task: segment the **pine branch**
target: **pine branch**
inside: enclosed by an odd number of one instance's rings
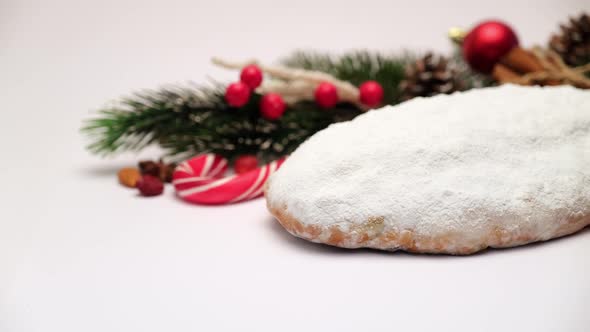
[[[222,88],[219,86],[214,88],[170,88],[139,93],[123,99],[120,105],[100,110],[97,118],[88,120],[81,130],[94,140],[87,148],[94,153],[104,155],[114,154],[124,151],[137,151],[151,144],[158,144],[165,149],[168,156],[184,157],[205,152],[217,153],[231,160],[241,154],[255,154],[263,160],[272,160],[290,153],[308,137],[334,122],[351,119],[361,113],[355,106],[342,104],[328,111],[320,109],[312,103],[300,103],[288,108],[281,119],[275,122],[266,120],[260,117],[258,107],[261,96],[254,94],[247,105],[238,109],[228,106],[224,101]]]
[[[153,143],[159,143],[164,138],[171,134],[178,135],[190,128],[193,121],[190,116],[192,113],[206,115],[206,110],[220,108],[223,104],[223,100],[218,88],[203,88],[196,90],[175,87],[163,89],[159,91],[143,91],[122,99],[117,105],[100,110],[98,117],[88,120],[82,130],[86,134],[93,139],[93,143],[88,146],[89,150],[95,153],[104,155],[127,150],[134,151],[140,150]]]
[[[141,92],[122,99],[117,105],[99,110],[97,117],[86,121],[81,131],[93,140],[88,148],[91,152],[101,155],[110,155],[125,151],[138,151],[153,143],[163,147],[167,155],[182,158],[205,152],[217,153],[231,160],[242,154],[255,154],[263,161],[273,160],[290,153],[307,138],[332,123],[351,119],[362,112],[356,106],[344,103],[328,110],[321,109],[314,102],[302,102],[289,106],[281,118],[276,121],[269,121],[259,116],[260,95],[254,93],[247,105],[240,108],[232,108],[224,101],[224,86],[219,85],[211,87],[175,87]],[[416,57],[408,54],[400,56],[388,56],[361,51],[334,57],[326,54],[298,52],[282,60],[282,65],[325,72],[357,86],[368,80],[377,80],[384,89],[384,104],[396,104],[400,102],[401,96],[399,85],[405,76],[405,68],[408,63],[415,61]],[[468,68],[464,67],[461,76],[472,81],[466,87],[473,87],[477,85]]]
[[[298,51],[280,61],[284,65],[290,67],[321,71],[328,73],[344,81],[348,81],[357,86],[368,80],[374,80],[380,83],[384,89],[384,104],[398,104],[401,100],[401,94],[399,88],[399,83],[405,78],[405,66],[415,60],[414,56],[408,53],[400,56],[395,55],[391,56],[367,51],[355,51],[344,54],[340,56],[332,56],[328,54],[313,52]]]

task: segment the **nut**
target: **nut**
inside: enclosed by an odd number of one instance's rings
[[[118,178],[120,183],[125,186],[130,188],[134,188],[137,186],[137,182],[141,179],[141,175],[138,169],[134,168],[122,168],[118,173]]]

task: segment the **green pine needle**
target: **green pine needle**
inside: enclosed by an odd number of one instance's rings
[[[175,87],[140,92],[121,99],[117,105],[99,110],[95,117],[86,121],[81,131],[91,139],[88,149],[93,153],[104,156],[127,151],[139,151],[153,143],[163,147],[167,155],[182,158],[206,152],[216,153],[232,160],[241,154],[254,154],[264,161],[272,160],[290,153],[313,134],[335,122],[349,120],[360,114],[361,110],[351,104],[340,104],[329,110],[320,109],[314,102],[302,102],[288,107],[281,119],[274,121],[264,120],[259,114],[260,95],[254,94],[246,106],[239,108],[230,107],[224,100],[224,88],[221,84],[210,87]],[[400,83],[404,78],[406,65],[417,58],[409,54],[393,56],[363,51],[355,51],[336,57],[327,54],[298,51],[280,61],[285,66],[325,72],[358,86],[366,80],[377,80],[384,89],[384,103],[393,105],[400,102]],[[473,80],[468,70],[463,70],[464,80]],[[470,81],[469,86],[475,86],[475,81]]]
[[[299,51],[296,52],[282,60],[281,63],[289,67],[299,68],[324,72],[331,74],[337,78],[351,83],[357,86],[368,80],[374,80],[380,83],[384,89],[384,104],[396,104],[400,102],[400,96],[399,85],[405,76],[405,68],[407,64],[415,60],[415,56],[408,54],[398,55],[387,55],[365,51],[355,51],[344,54],[340,56],[332,56],[328,54]]]
[[[118,106],[99,110],[98,116],[86,122],[81,131],[93,140],[88,147],[91,152],[104,156],[126,151],[138,151],[152,144],[159,144],[169,156],[184,157],[205,152],[213,152],[231,159],[243,154],[254,154],[263,160],[272,160],[290,153],[309,136],[336,121],[351,119],[360,113],[359,109],[347,104],[342,104],[329,111],[321,110],[312,103],[299,103],[287,109],[282,118],[277,121],[269,121],[260,117],[258,107],[261,96],[254,94],[248,104],[238,109],[228,106],[224,101],[223,93],[220,87],[210,88],[170,88],[139,93],[123,99]]]

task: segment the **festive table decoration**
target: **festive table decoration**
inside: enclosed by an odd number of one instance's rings
[[[550,38],[549,48],[524,48],[514,29],[503,21],[483,21],[470,30],[452,29],[450,35],[461,51],[449,56],[429,53],[420,54],[404,51],[393,54],[365,51],[354,51],[337,56],[313,52],[296,52],[274,64],[264,64],[257,60],[234,61],[213,57],[212,63],[225,69],[239,71],[234,82],[227,84],[172,86],[139,92],[123,98],[98,112],[98,116],[85,122],[83,130],[92,140],[88,147],[91,152],[101,155],[111,155],[126,151],[138,151],[152,144],[160,145],[167,159],[177,161],[204,154],[214,154],[223,158],[238,173],[249,167],[237,166],[241,156],[251,156],[260,164],[267,164],[287,156],[309,137],[333,123],[350,120],[363,113],[385,105],[393,105],[417,97],[426,97],[507,83],[523,85],[548,85],[567,84],[582,88],[590,88],[589,39],[589,17],[583,13],[561,28],[561,33]],[[170,182],[172,170],[161,165],[156,172],[146,172],[164,182]]]
[[[228,105],[235,107],[241,107],[245,105],[249,101],[251,93],[250,87],[245,83],[241,82],[237,82],[229,85],[226,90],[225,95],[225,99]]]
[[[277,170],[285,159],[280,159],[263,166],[244,173],[223,177],[228,162],[225,158],[212,154],[203,154],[180,164],[173,175],[173,183],[179,197],[191,203],[204,204],[221,204],[234,203],[258,197],[262,195],[264,185],[269,176]]]
[[[530,49],[521,48],[515,33],[509,26],[502,22],[496,21],[486,21],[478,25],[468,33],[456,29],[450,30],[450,37],[462,46],[463,56],[473,69],[485,73],[490,73],[497,83],[510,83],[522,85],[553,85],[568,84],[584,89],[590,89],[590,79],[586,76],[590,74],[590,16],[584,13],[577,19],[571,18],[570,25],[561,25],[562,35],[553,35],[549,43],[549,49],[543,49],[537,46]]]
[[[280,119],[286,109],[286,105],[281,95],[274,93],[268,93],[263,96],[260,105],[260,112],[262,117],[266,119],[271,121]]]
[[[427,97],[436,95],[441,93],[448,94],[457,91],[463,90],[463,86],[461,81],[455,74],[455,69],[449,65],[449,60],[441,56],[436,56],[431,53],[429,53],[414,63],[408,66],[406,72],[406,79],[401,83],[402,95],[402,100],[408,100],[417,97]]]
[[[322,82],[315,88],[314,93],[315,101],[320,107],[328,109],[333,107],[337,104],[339,100],[339,96],[338,92],[336,88],[332,83],[328,82]],[[357,94],[356,90],[354,94],[356,99]]]
[[[518,39],[514,31],[509,26],[502,22],[496,21],[486,21],[479,24],[470,31],[465,37],[462,43],[463,56],[471,67],[483,73],[490,73],[496,63],[507,53],[514,47],[518,45]]]
[[[377,107],[382,103],[384,94],[383,88],[378,82],[370,80],[372,81],[367,81],[361,84],[359,88],[359,95],[361,103],[370,107]]]
[[[251,64],[253,65],[248,65],[243,67],[241,71],[240,77],[240,81],[246,84],[251,89],[255,89],[261,85],[263,79],[263,75],[261,70],[257,65]]]
[[[530,50],[527,50],[515,47],[502,58],[499,63],[494,66],[492,76],[500,83],[510,83],[522,85],[554,85],[569,84],[584,89],[590,89],[590,79],[583,74],[590,72],[590,64],[574,68],[567,66],[559,56],[555,52],[546,50],[536,47]]]
[[[569,23],[560,26],[561,32],[552,36],[549,43],[550,49],[558,54],[559,57],[569,66],[582,66],[590,63],[590,15],[584,13],[574,18],[570,18]]]

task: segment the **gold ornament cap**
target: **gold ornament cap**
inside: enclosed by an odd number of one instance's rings
[[[465,37],[466,37],[467,33],[463,28],[457,27],[451,27],[448,31],[448,36],[451,41],[458,45],[462,44]]]

